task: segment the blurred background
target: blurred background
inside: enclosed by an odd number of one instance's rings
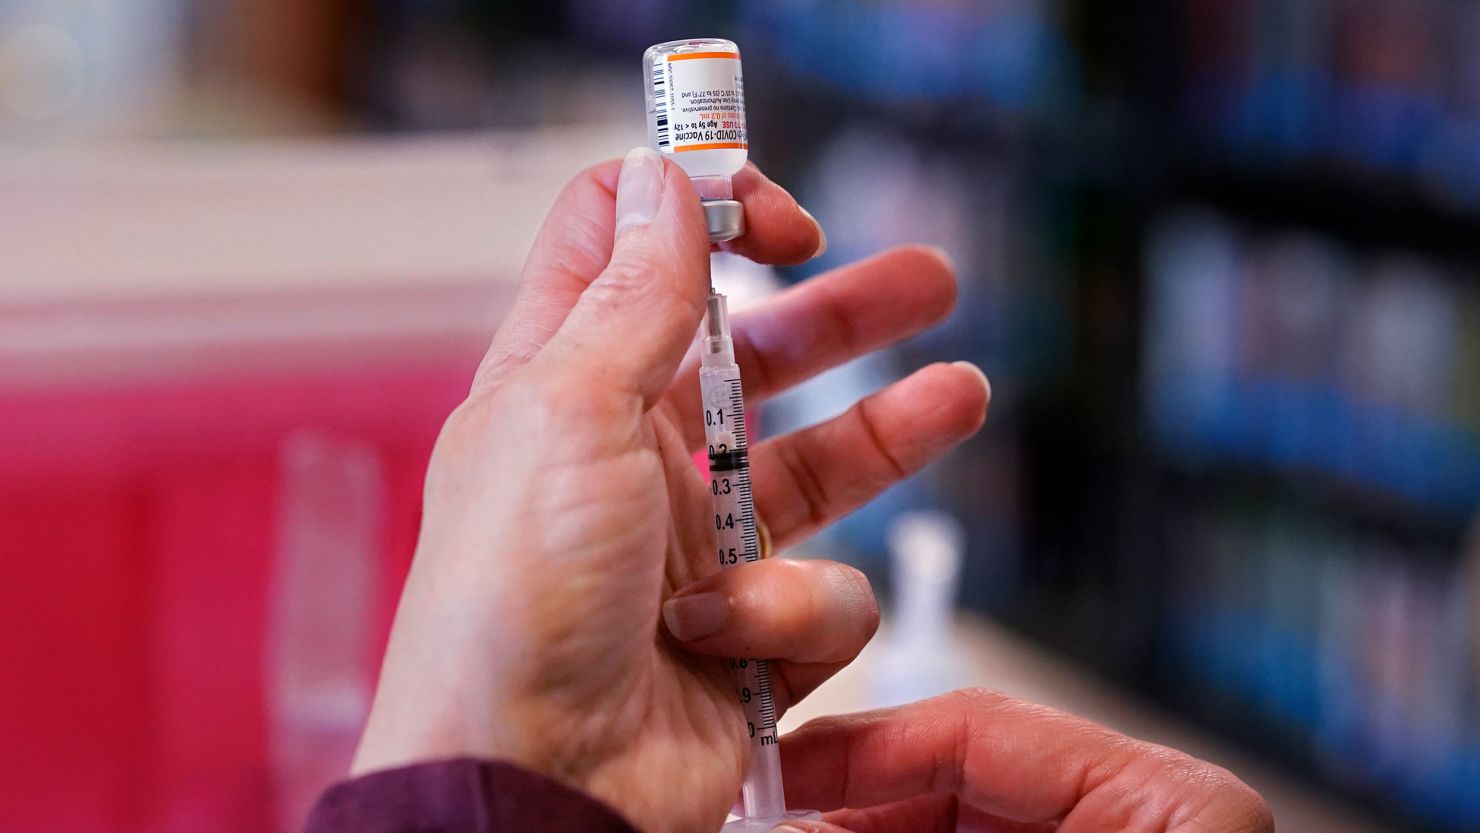
[[[505,308],[539,219],[573,171],[644,141],[639,54],[649,43],[689,36],[731,37],[743,51],[752,158],[822,220],[831,245],[823,259],[782,273],[725,265],[726,278],[753,295],[901,242],[941,245],[961,270],[960,309],[940,330],[820,378],[760,414],[766,432],[818,420],[925,360],[970,358],[993,378],[992,416],[982,436],[801,549],[860,564],[894,604],[913,597],[932,661],[888,633],[840,704],[886,702],[904,680],[983,685],[1034,695],[1225,763],[1271,797],[1282,830],[1480,831],[1480,248],[1480,6],[1467,0],[762,0],[758,2],[401,0],[0,0],[0,678],[0,813],[18,828],[57,831],[287,831],[343,766],[363,715],[388,620],[415,539],[425,458]],[[915,592],[898,550],[940,545],[948,551]],[[901,534],[897,517],[926,508],[949,520]]]

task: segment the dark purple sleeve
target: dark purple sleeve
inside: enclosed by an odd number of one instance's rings
[[[340,783],[323,794],[309,816],[304,833],[523,833],[529,831],[560,833],[637,833],[636,829],[605,804],[550,779],[508,763],[464,758],[425,763],[373,773]]]

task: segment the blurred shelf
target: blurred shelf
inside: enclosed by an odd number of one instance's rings
[[[1313,165],[1285,168],[1244,168],[1183,162],[1172,166],[1167,176],[1167,202],[1202,202],[1259,227],[1303,227],[1325,232],[1358,249],[1402,248],[1440,255],[1480,259],[1480,209],[1442,200],[1410,178],[1330,165]]]
[[[450,283],[514,282],[544,214],[566,181],[583,166],[620,155],[643,140],[632,125],[599,124],[576,128],[404,138],[363,138],[292,141],[153,142],[0,153],[0,192],[26,196],[0,202],[0,306],[108,299],[124,300]]]
[[[1456,559],[1462,553],[1458,546],[1475,517],[1474,512],[1458,512],[1417,503],[1397,495],[1318,470],[1293,468],[1281,469],[1249,463],[1216,462],[1196,465],[1162,457],[1157,464],[1159,487],[1168,494],[1187,496],[1232,495],[1266,499],[1271,503],[1392,538],[1403,543],[1420,546]]]
[[[0,190],[26,197],[0,203],[0,381],[4,387],[129,380],[288,367],[300,369],[477,358],[512,300],[526,254],[548,208],[574,171],[619,154],[641,139],[623,126],[595,125],[585,128],[424,137],[296,141],[156,142],[0,154]]]

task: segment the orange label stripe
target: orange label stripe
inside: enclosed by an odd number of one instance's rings
[[[737,142],[720,142],[718,143],[708,143],[675,147],[673,152],[680,152],[719,149],[746,149],[748,144]]]
[[[705,59],[730,59],[739,60],[739,54],[732,52],[695,52],[691,53],[683,53],[671,54],[667,56],[667,61],[671,62],[684,60]]]

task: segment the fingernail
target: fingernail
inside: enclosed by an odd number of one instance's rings
[[[784,823],[775,827],[771,828],[771,833],[807,833],[816,828],[805,827],[792,823]]]
[[[616,199],[616,232],[618,236],[627,228],[648,224],[653,220],[661,204],[663,189],[663,166],[659,154],[648,147],[640,146],[630,151],[624,159],[618,181]]]
[[[814,259],[823,255],[827,249],[827,241],[825,232],[820,223],[805,207],[798,206],[802,213],[816,228],[819,238],[819,243],[818,247],[812,256]]]
[[[716,592],[702,592],[691,595],[674,597],[663,605],[663,617],[669,631],[677,640],[689,642],[705,638],[719,632],[725,625],[729,612],[729,601],[724,594]]]
[[[991,393],[991,385],[989,380],[985,373],[976,365],[967,361],[954,361],[953,365],[970,370],[978,376],[989,397]]]

